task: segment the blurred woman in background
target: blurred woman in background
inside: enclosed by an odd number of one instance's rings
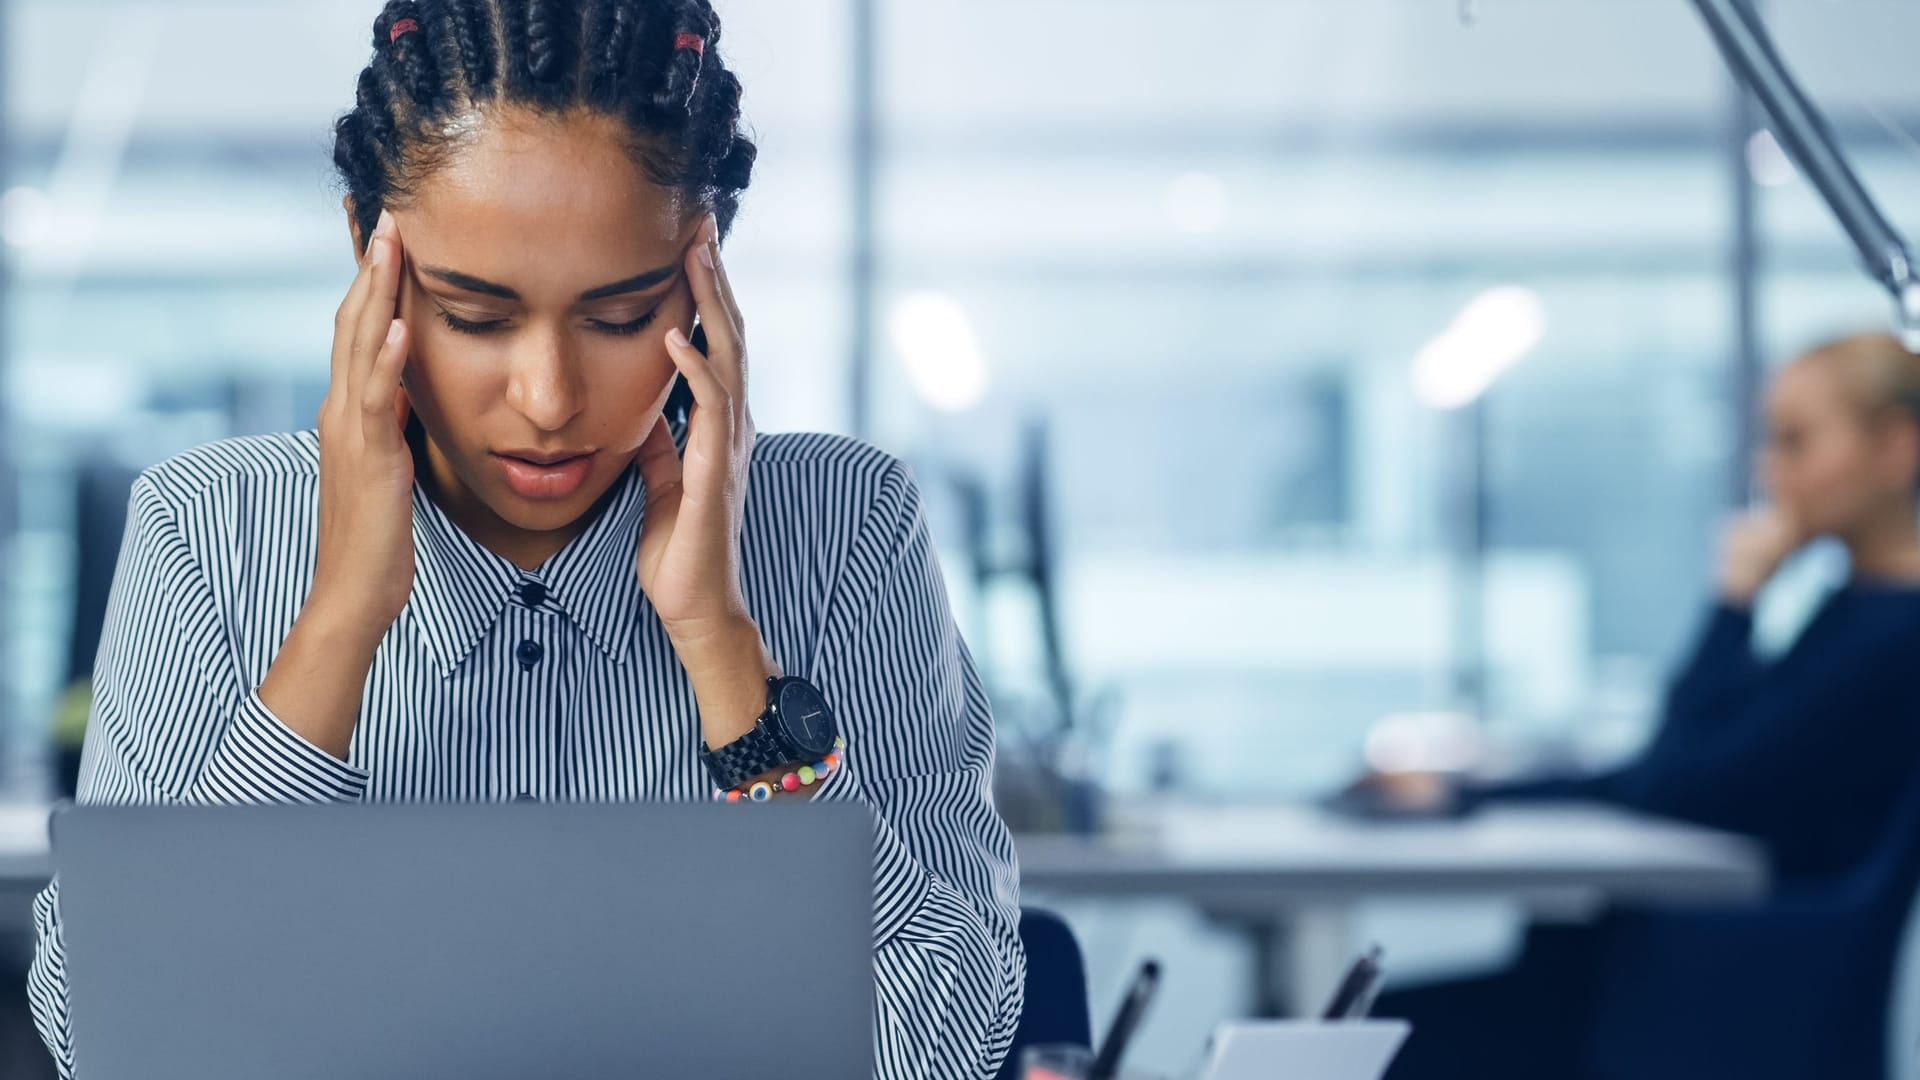
[[[1920,360],[1887,334],[1865,334],[1821,345],[1783,368],[1769,390],[1760,474],[1769,503],[1735,520],[1726,532],[1713,602],[1691,656],[1670,685],[1660,728],[1633,761],[1608,773],[1494,785],[1454,785],[1433,776],[1378,776],[1370,783],[1389,804],[1404,809],[1471,808],[1491,801],[1590,799],[1748,835],[1764,846],[1776,884],[1840,874],[1870,854],[1920,764],[1920,551]],[[1413,1018],[1418,1033],[1391,1075],[1397,1080],[1445,1076],[1578,1076],[1583,1018],[1598,1005],[1586,994],[1589,957],[1604,945],[1605,923],[1597,927],[1533,931],[1515,968],[1499,975],[1386,996],[1378,1012]],[[1751,644],[1754,599],[1791,553],[1824,536],[1843,544],[1851,562],[1847,582],[1826,598],[1789,649],[1774,659],[1757,658]]]

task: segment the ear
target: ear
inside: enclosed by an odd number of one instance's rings
[[[347,219],[352,247],[352,254],[357,265],[363,257],[364,248],[355,210],[355,202],[351,194],[344,196],[342,205]]]

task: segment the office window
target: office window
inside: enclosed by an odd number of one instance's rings
[[[1645,734],[1666,668],[1694,626],[1732,466],[1730,211],[1726,83],[1704,32],[1684,6],[1660,3],[1481,4],[1469,24],[1454,4],[1205,2],[1180,9],[1099,2],[991,3],[900,0],[882,6],[881,361],[875,373],[877,437],[923,456],[937,479],[1001,492],[1002,529],[984,532],[991,574],[975,615],[979,649],[1016,715],[1044,732],[1057,720],[1022,508],[1022,490],[1037,475],[1045,488],[1065,667],[1095,773],[1129,791],[1165,784],[1213,794],[1309,793],[1349,775],[1381,720],[1465,710],[1503,740],[1568,742],[1597,756],[1618,752]],[[1431,406],[1460,388],[1422,384],[1415,359],[1489,293],[1544,321],[1538,340],[1479,397],[1485,523],[1477,584],[1462,584],[1461,415]],[[1477,632],[1459,610],[1476,595],[1485,612]],[[1441,379],[1473,383],[1474,356]]]

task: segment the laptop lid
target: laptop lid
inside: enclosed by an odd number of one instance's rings
[[[1210,1040],[1208,1058],[1200,1080],[1263,1080],[1274,1077],[1295,1077],[1316,1080],[1380,1080],[1412,1029],[1406,1021],[1391,1018],[1341,1021],[1301,1020],[1229,1021],[1218,1026]]]
[[[70,983],[76,1073],[93,1080],[511,1077],[852,1077],[872,1074],[872,826],[864,807],[776,803],[752,806],[699,804],[376,804],[252,807],[70,807],[55,814],[52,829]]]

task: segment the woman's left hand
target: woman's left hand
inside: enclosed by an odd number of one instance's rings
[[[720,261],[716,222],[710,215],[686,255],[686,272],[709,347],[704,356],[676,326],[666,334],[668,354],[694,393],[683,458],[677,453],[664,415],[657,420],[637,455],[647,499],[635,565],[640,584],[678,647],[737,635],[750,623],[740,584],[739,548],[755,430],[748,406],[744,326]]]
[[[711,214],[685,258],[685,270],[706,335],[707,353],[694,348],[677,326],[666,334],[668,354],[693,391],[684,454],[677,455],[666,420],[659,417],[637,455],[647,498],[635,569],[692,684],[705,746],[718,749],[752,730],[767,704],[767,679],[782,674],[745,604],[741,580],[740,549],[755,429],[748,407],[744,323],[720,258],[717,223]]]
[[[709,348],[704,356],[676,326],[666,334],[668,353],[694,394],[683,456],[677,453],[665,417],[659,417],[637,455],[647,497],[635,565],[641,586],[654,607],[693,686],[705,743],[717,749],[752,729],[766,702],[766,678],[779,673],[745,604],[740,575],[740,543],[755,430],[747,405],[744,325],[720,260],[717,225],[711,214],[686,256],[686,271]]]

